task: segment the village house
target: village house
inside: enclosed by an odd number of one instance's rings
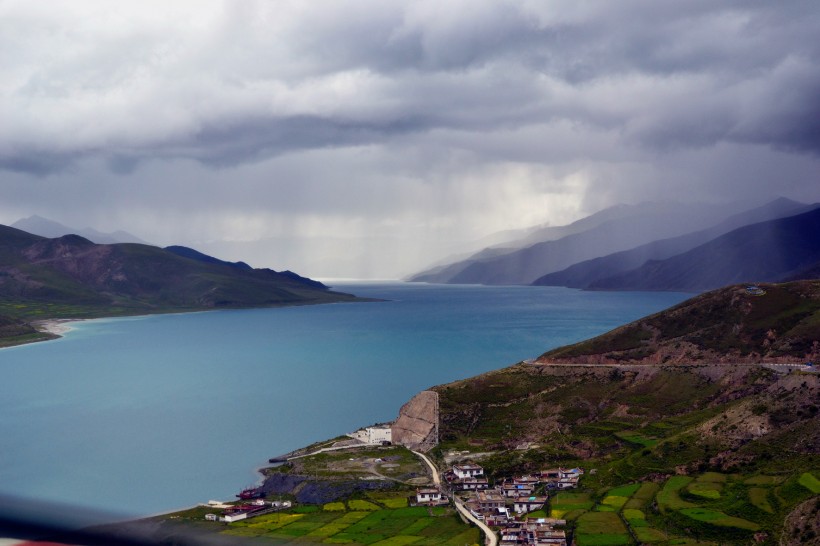
[[[568,469],[564,469],[560,468],[559,471],[559,476],[561,479],[574,478],[579,478],[583,474],[583,470],[579,468]]]
[[[479,476],[483,476],[483,468],[477,464],[471,463],[467,463],[463,464],[459,464],[453,465],[452,470],[456,479],[462,479],[473,478]]]
[[[574,478],[562,478],[555,483],[556,487],[561,490],[565,489],[576,488],[578,485],[578,477]]]
[[[507,498],[516,498],[526,496],[530,496],[534,491],[534,485],[526,484],[504,483],[501,487],[503,495]]]
[[[499,508],[505,508],[505,499],[499,490],[488,490],[486,491],[478,491],[476,494],[476,499],[478,510],[482,513],[486,513],[494,511]]]
[[[581,476],[584,472],[583,469],[577,468],[568,469],[560,468],[541,471],[539,475],[541,481],[546,483],[548,488],[567,489],[577,487]]]
[[[567,546],[565,530],[555,530],[552,524],[543,519],[535,520],[530,519],[525,522],[512,521],[506,527],[501,530],[500,535],[501,539],[500,544],[503,546],[539,546],[544,545]]]
[[[543,508],[547,501],[547,498],[542,496],[529,496],[527,497],[520,497],[515,499],[513,506],[514,511],[519,514],[530,512]]]
[[[489,489],[489,484],[487,478],[481,477],[476,478],[467,478],[460,480],[453,480],[452,485],[454,490],[471,491],[477,491]]]
[[[443,498],[442,492],[437,488],[424,488],[420,489],[417,489],[416,496],[416,504],[440,504],[443,502],[447,503],[447,500]]]
[[[513,519],[508,509],[505,507],[503,508],[498,508],[493,511],[488,512],[482,516],[485,524],[491,527],[503,527],[509,523]]]

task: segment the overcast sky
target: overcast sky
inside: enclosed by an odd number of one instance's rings
[[[431,263],[464,243],[496,231],[545,223],[561,225],[612,204],[649,200],[726,201],[747,196],[760,200],[779,195],[820,202],[820,5],[816,0],[796,1],[544,1],[218,1],[0,0],[0,224],[36,213],[72,226],[127,231],[156,244],[188,244],[261,266],[326,277],[395,277]]]

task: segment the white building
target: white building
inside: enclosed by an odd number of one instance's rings
[[[356,439],[364,443],[378,445],[384,442],[392,442],[392,431],[390,425],[381,425],[377,426],[365,427],[347,435],[350,437]]]
[[[461,464],[453,465],[453,472],[458,479],[462,479],[471,478],[483,475],[483,468],[480,466],[473,463],[467,463]]]
[[[416,495],[416,502],[419,504],[439,504],[442,500],[442,494],[440,490],[436,488],[426,488],[422,489],[418,489]]]

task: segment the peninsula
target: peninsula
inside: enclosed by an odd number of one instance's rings
[[[43,321],[51,319],[78,319],[233,308],[243,308],[362,301],[353,295],[332,291],[325,285],[292,272],[253,268],[242,262],[226,262],[185,247],[175,246],[164,248],[134,243],[97,244],[77,235],[46,238],[10,227],[0,225],[0,347],[51,339],[59,335],[42,326]]]

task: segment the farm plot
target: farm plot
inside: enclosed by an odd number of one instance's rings
[[[627,545],[633,543],[631,536],[619,516],[612,512],[587,512],[577,518],[576,539],[578,546],[608,546]]]
[[[478,528],[468,528],[457,518],[452,510],[443,508],[432,512],[420,507],[405,507],[393,509],[382,509],[374,503],[383,501],[396,502],[397,497],[386,497],[374,502],[353,499],[348,501],[346,510],[340,510],[338,505],[330,506],[331,510],[318,510],[306,513],[277,513],[231,524],[225,534],[268,539],[272,542],[291,542],[296,539],[312,543],[339,544],[352,544],[380,546],[431,546],[435,544],[447,544],[454,546],[480,543],[480,534]]]
[[[657,496],[657,500],[658,506],[662,513],[672,510],[678,510],[686,508],[696,508],[695,504],[682,500],[679,495],[679,491],[688,485],[693,479],[687,476],[672,476],[667,481]]]
[[[695,508],[686,508],[679,510],[680,513],[695,520],[723,527],[733,527],[753,531],[760,529],[760,525],[744,519],[731,516],[719,511],[698,507]]]
[[[686,491],[692,495],[706,499],[713,500],[719,499],[723,490],[726,479],[725,475],[714,473],[706,473],[699,476],[686,487]]]
[[[643,508],[651,502],[660,489],[658,484],[651,482],[642,483],[638,489],[624,506],[627,509],[635,509],[639,510]]]
[[[628,501],[633,494],[637,492],[641,485],[637,483],[618,487],[609,490],[602,501],[602,505],[610,507],[615,511],[620,510]]]
[[[550,516],[554,518],[572,520],[576,518],[588,510],[592,509],[595,503],[592,500],[590,494],[578,492],[570,492],[564,491],[557,494],[550,504]]]
[[[769,489],[760,487],[751,487],[748,491],[749,500],[752,505],[765,512],[772,514],[774,513],[774,509],[768,499],[769,493]]]
[[[650,504],[660,488],[656,483],[648,482],[634,485],[631,497],[625,504],[621,512],[622,517],[627,523],[632,532],[639,542],[649,544],[667,541],[668,539],[666,533],[652,527],[646,518],[646,514],[642,509]],[[611,490],[610,494],[615,490]]]
[[[814,494],[820,493],[820,482],[811,472],[807,472],[800,475],[798,483],[810,491]]]

